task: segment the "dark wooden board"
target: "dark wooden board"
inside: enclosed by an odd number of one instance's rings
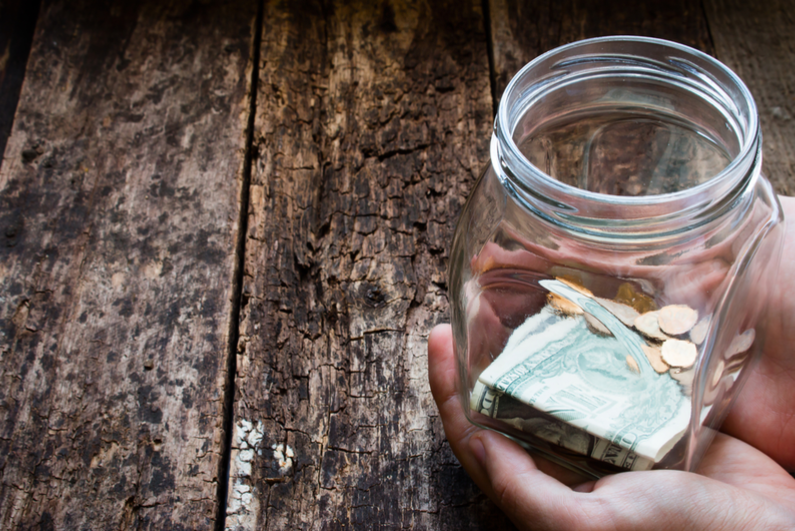
[[[454,224],[469,190],[486,161],[492,119],[486,41],[480,1],[395,1],[376,2],[268,2],[265,9],[255,134],[256,158],[252,179],[239,350],[228,529],[478,529],[508,526],[507,520],[475,487],[448,448],[427,381],[426,335],[435,323],[449,320],[445,270]]]
[[[715,56],[739,74],[754,95],[758,107],[764,138],[764,171],[779,192],[789,195],[795,193],[795,95],[795,35],[792,30],[795,25],[795,0],[777,0],[773,2],[744,2],[737,0],[707,0],[702,4],[681,0],[669,2],[659,0],[618,5],[594,0],[571,0],[555,3],[522,2],[517,0],[490,0],[490,20],[494,85],[497,103],[510,78],[523,66],[538,55],[560,45],[586,38],[615,34],[632,34],[669,39],[689,45]]]
[[[711,54],[713,50],[705,15],[701,3],[684,0],[658,0],[634,2],[609,2],[594,0],[566,0],[558,2],[526,2],[519,0],[489,0],[489,8],[495,92],[497,101],[512,77],[522,67],[537,56],[556,47],[582,39],[613,35],[637,35],[667,39],[683,43]]]
[[[45,2],[41,10],[25,80],[0,179],[0,529],[212,529],[220,507],[217,496],[223,437],[223,405],[230,329],[233,319],[235,255],[248,107],[249,65],[256,6],[244,1],[213,3],[182,1],[107,2],[82,0]]]
[[[756,102],[762,127],[764,159],[763,170],[779,192],[789,196],[795,193],[795,0],[752,1],[724,0],[705,0],[706,10],[715,45],[716,56],[736,72],[751,90]]]
[[[716,55],[741,75],[757,98],[765,137],[765,168],[780,192],[793,192],[793,0],[747,5],[731,0],[621,4],[579,0],[543,4],[505,0],[457,2],[428,0],[264,2],[251,188],[245,185],[250,60],[256,5],[245,2],[49,2],[42,6],[14,125],[0,175],[0,529],[210,529],[225,508],[227,529],[352,528],[481,529],[510,528],[510,524],[474,486],[448,449],[427,384],[426,338],[434,323],[449,320],[445,269],[455,220],[488,154],[492,106],[515,71],[540,53],[574,40],[608,34],[639,34],[678,40]],[[224,507],[224,400],[233,364],[237,365],[228,507]],[[240,200],[248,205],[242,300],[236,302]],[[0,19],[0,59],[10,37]],[[0,0],[0,17],[20,4]],[[239,333],[236,361],[227,355]]]

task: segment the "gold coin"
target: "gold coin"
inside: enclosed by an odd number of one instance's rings
[[[640,370],[638,365],[636,361],[631,355],[627,355],[626,358],[626,362],[629,368],[634,372],[638,374],[640,374]]]
[[[670,338],[660,330],[658,322],[658,314],[657,310],[652,312],[647,312],[638,316],[633,323],[636,329],[649,338],[664,341]]]
[[[686,305],[669,305],[664,307],[659,311],[658,322],[660,329],[664,332],[670,335],[681,335],[686,333],[692,329],[698,320],[698,311],[693,309]]]
[[[695,362],[698,353],[697,348],[692,342],[675,339],[668,339],[663,343],[661,351],[662,359],[669,365],[673,367],[684,368],[691,367]]]
[[[634,321],[640,314],[631,306],[607,299],[597,297],[595,300],[607,310],[619,319],[624,324],[629,327],[634,326]]]
[[[554,293],[548,293],[547,298],[550,305],[557,311],[569,316],[579,315],[583,314],[583,310],[576,304]]]
[[[660,347],[641,345],[642,350],[648,359],[652,367],[656,372],[661,374],[667,372],[670,367],[663,361]]]
[[[626,304],[632,307],[641,314],[656,310],[658,309],[656,304],[652,298],[635,290],[632,284],[628,283],[624,283],[619,286],[615,301],[621,303]]]

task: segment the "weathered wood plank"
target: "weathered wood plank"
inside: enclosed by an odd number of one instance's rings
[[[795,0],[782,0],[747,2],[732,0],[706,0],[705,4],[711,33],[715,44],[716,56],[731,68],[742,78],[753,94],[758,108],[764,140],[764,171],[780,194],[795,195],[795,31]]]
[[[513,0],[490,0],[490,7],[493,59],[496,92],[499,96],[515,72],[539,54],[562,44],[585,38],[614,34],[635,34],[669,39],[693,46],[715,56],[739,74],[754,94],[759,110],[765,142],[765,171],[778,191],[790,195],[795,193],[795,145],[791,140],[795,135],[795,53],[795,38],[793,34],[795,3],[791,0],[778,0],[774,2],[742,2],[738,0],[706,0],[703,6],[683,1],[671,2],[654,1],[622,5],[620,9],[608,3],[583,0],[544,4],[520,2]]]
[[[639,35],[674,40],[712,54],[713,50],[702,6],[698,3],[685,0],[658,0],[617,3],[592,0],[568,0],[557,2],[523,2],[519,0],[489,0],[494,73],[497,102],[512,76],[527,63],[540,54],[559,46],[582,39],[612,35]]]
[[[448,448],[427,383],[426,340],[431,325],[448,319],[445,266],[455,220],[471,185],[485,163],[492,119],[486,43],[480,1],[306,2],[268,2],[265,10],[255,135],[258,156],[252,177],[235,410],[236,425],[227,524],[228,529],[340,529],[359,528],[470,529],[509,525],[503,516],[479,493]]]
[[[219,507],[216,493],[223,437],[223,399],[233,294],[233,279],[248,96],[248,69],[256,6],[244,1],[207,3],[182,0],[107,3],[98,0],[54,1],[42,6],[25,82],[0,177],[0,491],[0,529],[212,529]]]

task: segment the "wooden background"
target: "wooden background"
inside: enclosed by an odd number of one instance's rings
[[[713,54],[737,71],[756,97],[765,137],[765,169],[780,193],[795,193],[795,36],[792,31],[795,1],[685,0],[634,3],[597,1],[525,2],[502,0],[265,1],[261,2],[168,0],[129,2],[45,0],[41,6],[0,0],[0,139],[5,145],[0,181],[0,529],[510,529],[510,524],[470,481],[448,448],[427,383],[426,338],[433,325],[448,320],[446,264],[456,217],[486,158],[494,107],[510,77],[531,58],[558,45],[604,34],[637,34],[673,39]]]

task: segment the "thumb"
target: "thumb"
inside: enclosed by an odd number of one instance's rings
[[[494,501],[519,528],[536,531],[591,530],[643,530],[764,529],[784,529],[793,524],[792,514],[758,493],[693,473],[665,470],[622,473],[578,485],[572,489],[538,469],[532,457],[516,443],[496,433],[481,430],[469,440],[469,449],[484,471],[488,482],[488,492]]]
[[[556,479],[539,470],[533,458],[518,444],[501,435],[491,431],[481,430],[470,439],[469,449],[486,473],[491,488],[487,491],[492,499],[520,529],[551,530],[592,529],[588,522],[594,515],[587,519],[577,499],[578,493]]]

